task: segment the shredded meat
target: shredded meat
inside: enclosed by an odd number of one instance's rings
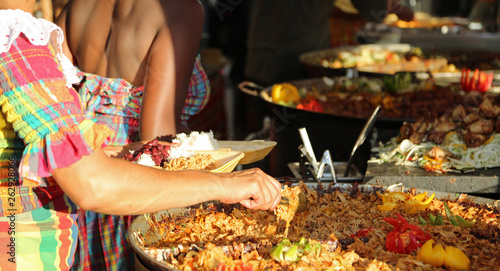
[[[285,262],[277,262],[269,256],[271,248],[284,238],[285,222],[278,219],[272,211],[251,210],[232,205],[216,205],[195,210],[183,215],[167,217],[157,223],[158,228],[165,228],[166,236],[158,243],[143,248],[153,258],[162,261],[178,270],[215,270],[222,263],[232,270],[242,265],[258,270],[440,270],[443,268],[429,265],[417,260],[415,251],[408,255],[390,252],[385,249],[385,237],[395,228],[381,218],[395,216],[390,212],[380,212],[376,206],[383,203],[379,197],[371,193],[363,193],[356,187],[347,191],[325,188],[313,190],[301,184],[301,190],[307,195],[309,202],[307,211],[296,215],[290,224],[288,239],[294,243],[304,236],[313,244],[320,244],[323,248],[320,253],[306,255],[296,263]],[[412,224],[417,225],[430,234],[431,238],[444,246],[454,246],[462,250],[471,260],[471,270],[498,270],[500,245],[500,215],[497,209],[475,203],[465,197],[461,197],[459,201],[454,202],[447,200],[450,210],[465,219],[477,221],[471,229],[465,229],[446,223],[440,226],[426,225],[419,224],[418,216],[428,218],[430,213],[446,217],[443,200],[434,199],[428,208],[412,215],[406,214],[401,206],[393,211],[401,214]],[[350,236],[361,230],[373,227],[367,234],[368,242]],[[341,240],[352,240],[348,246],[338,246]],[[268,230],[271,226],[275,227],[273,232]]]

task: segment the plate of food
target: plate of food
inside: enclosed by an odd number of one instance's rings
[[[273,141],[261,140],[241,141],[219,140],[218,143],[219,147],[224,148],[231,149],[229,150],[243,152],[244,156],[238,163],[242,165],[252,163],[261,160],[267,156],[278,142]]]
[[[288,203],[281,203],[275,211],[252,210],[236,205],[227,205],[211,202],[187,208],[173,209],[137,217],[129,228],[128,234],[133,248],[142,263],[155,270],[472,270],[497,270],[500,265],[500,259],[496,253],[500,248],[500,216],[497,203],[490,199],[458,194],[390,186],[347,184],[283,183],[282,195],[288,198]],[[305,209],[292,208],[297,201],[306,205]]]
[[[213,172],[231,172],[245,155],[243,152],[226,148],[220,148],[213,136],[213,132],[193,132],[190,134],[179,134],[173,139],[173,143],[167,145],[162,143],[155,139],[148,142],[140,149],[136,151],[132,151],[125,156],[124,159],[142,165],[160,168],[167,170],[207,170]]]

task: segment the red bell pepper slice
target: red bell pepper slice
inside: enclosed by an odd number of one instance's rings
[[[386,250],[394,252],[404,254],[408,254],[422,246],[423,242],[430,239],[430,235],[425,233],[421,228],[415,225],[409,223],[404,217],[397,213],[398,219],[387,217],[383,219],[395,227],[393,231],[389,232],[386,238]]]
[[[405,224],[408,224],[408,221],[404,217],[397,213],[395,213],[398,218],[399,219],[388,217],[383,218],[383,220],[384,220],[392,225],[396,228],[397,228]]]
[[[320,103],[316,100],[307,100],[297,105],[296,108],[299,109],[303,110],[316,112],[323,113],[324,111]]]
[[[477,69],[475,70],[471,78],[470,75],[471,69],[463,69],[461,78],[460,82],[463,89],[468,92],[473,91],[485,92],[489,90],[493,81],[494,75],[492,74],[487,74]]]
[[[370,227],[366,229],[360,230],[354,234],[350,236],[352,237],[350,238],[353,238],[358,237],[358,238],[362,237],[366,237],[369,232],[374,229],[374,227]]]
[[[464,67],[462,70],[461,77],[461,78],[460,82],[462,87],[465,86],[466,82],[466,81],[468,77],[466,77],[467,71]]]

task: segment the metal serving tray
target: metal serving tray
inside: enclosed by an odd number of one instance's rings
[[[144,246],[141,241],[138,235],[147,235],[155,232],[144,215],[140,215],[135,218],[128,230],[128,236],[137,257],[142,265],[150,270],[178,270],[162,261],[177,248],[155,248],[151,249]],[[305,183],[308,187],[315,190],[319,193],[330,193],[334,191],[339,191],[345,193],[354,193],[358,191],[367,194],[373,194],[378,191],[379,192],[407,191],[410,189],[399,184],[388,186],[339,183],[321,184],[322,183]],[[183,216],[192,212],[197,208],[200,208],[200,204],[192,207],[171,209],[150,214],[159,220],[169,216],[172,217]],[[448,199],[451,201],[455,201],[460,198],[462,194],[419,189],[414,189],[416,193],[424,193],[422,192],[435,193],[435,199]],[[486,205],[499,209],[500,207],[500,201],[486,198],[476,197],[468,195],[467,198],[477,204]],[[289,185],[295,183],[292,181],[285,182]],[[201,206],[207,205],[203,203]],[[211,204],[218,204],[212,202]]]

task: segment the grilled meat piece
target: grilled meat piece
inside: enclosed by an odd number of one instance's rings
[[[453,158],[453,154],[450,152],[438,147],[433,147],[427,154],[429,157],[440,162],[447,160],[448,156],[449,157]]]
[[[494,128],[493,121],[488,119],[478,119],[478,120],[472,123],[468,126],[468,131],[469,129],[470,133],[484,134],[489,134],[493,132],[494,130]]]
[[[491,100],[487,99],[485,99],[481,104],[479,107],[480,110],[483,115],[488,118],[496,118],[500,116],[500,106],[492,104]]]
[[[472,147],[473,148],[478,147],[485,143],[488,138],[488,136],[481,134],[467,132],[462,135],[465,142],[468,147]]]

